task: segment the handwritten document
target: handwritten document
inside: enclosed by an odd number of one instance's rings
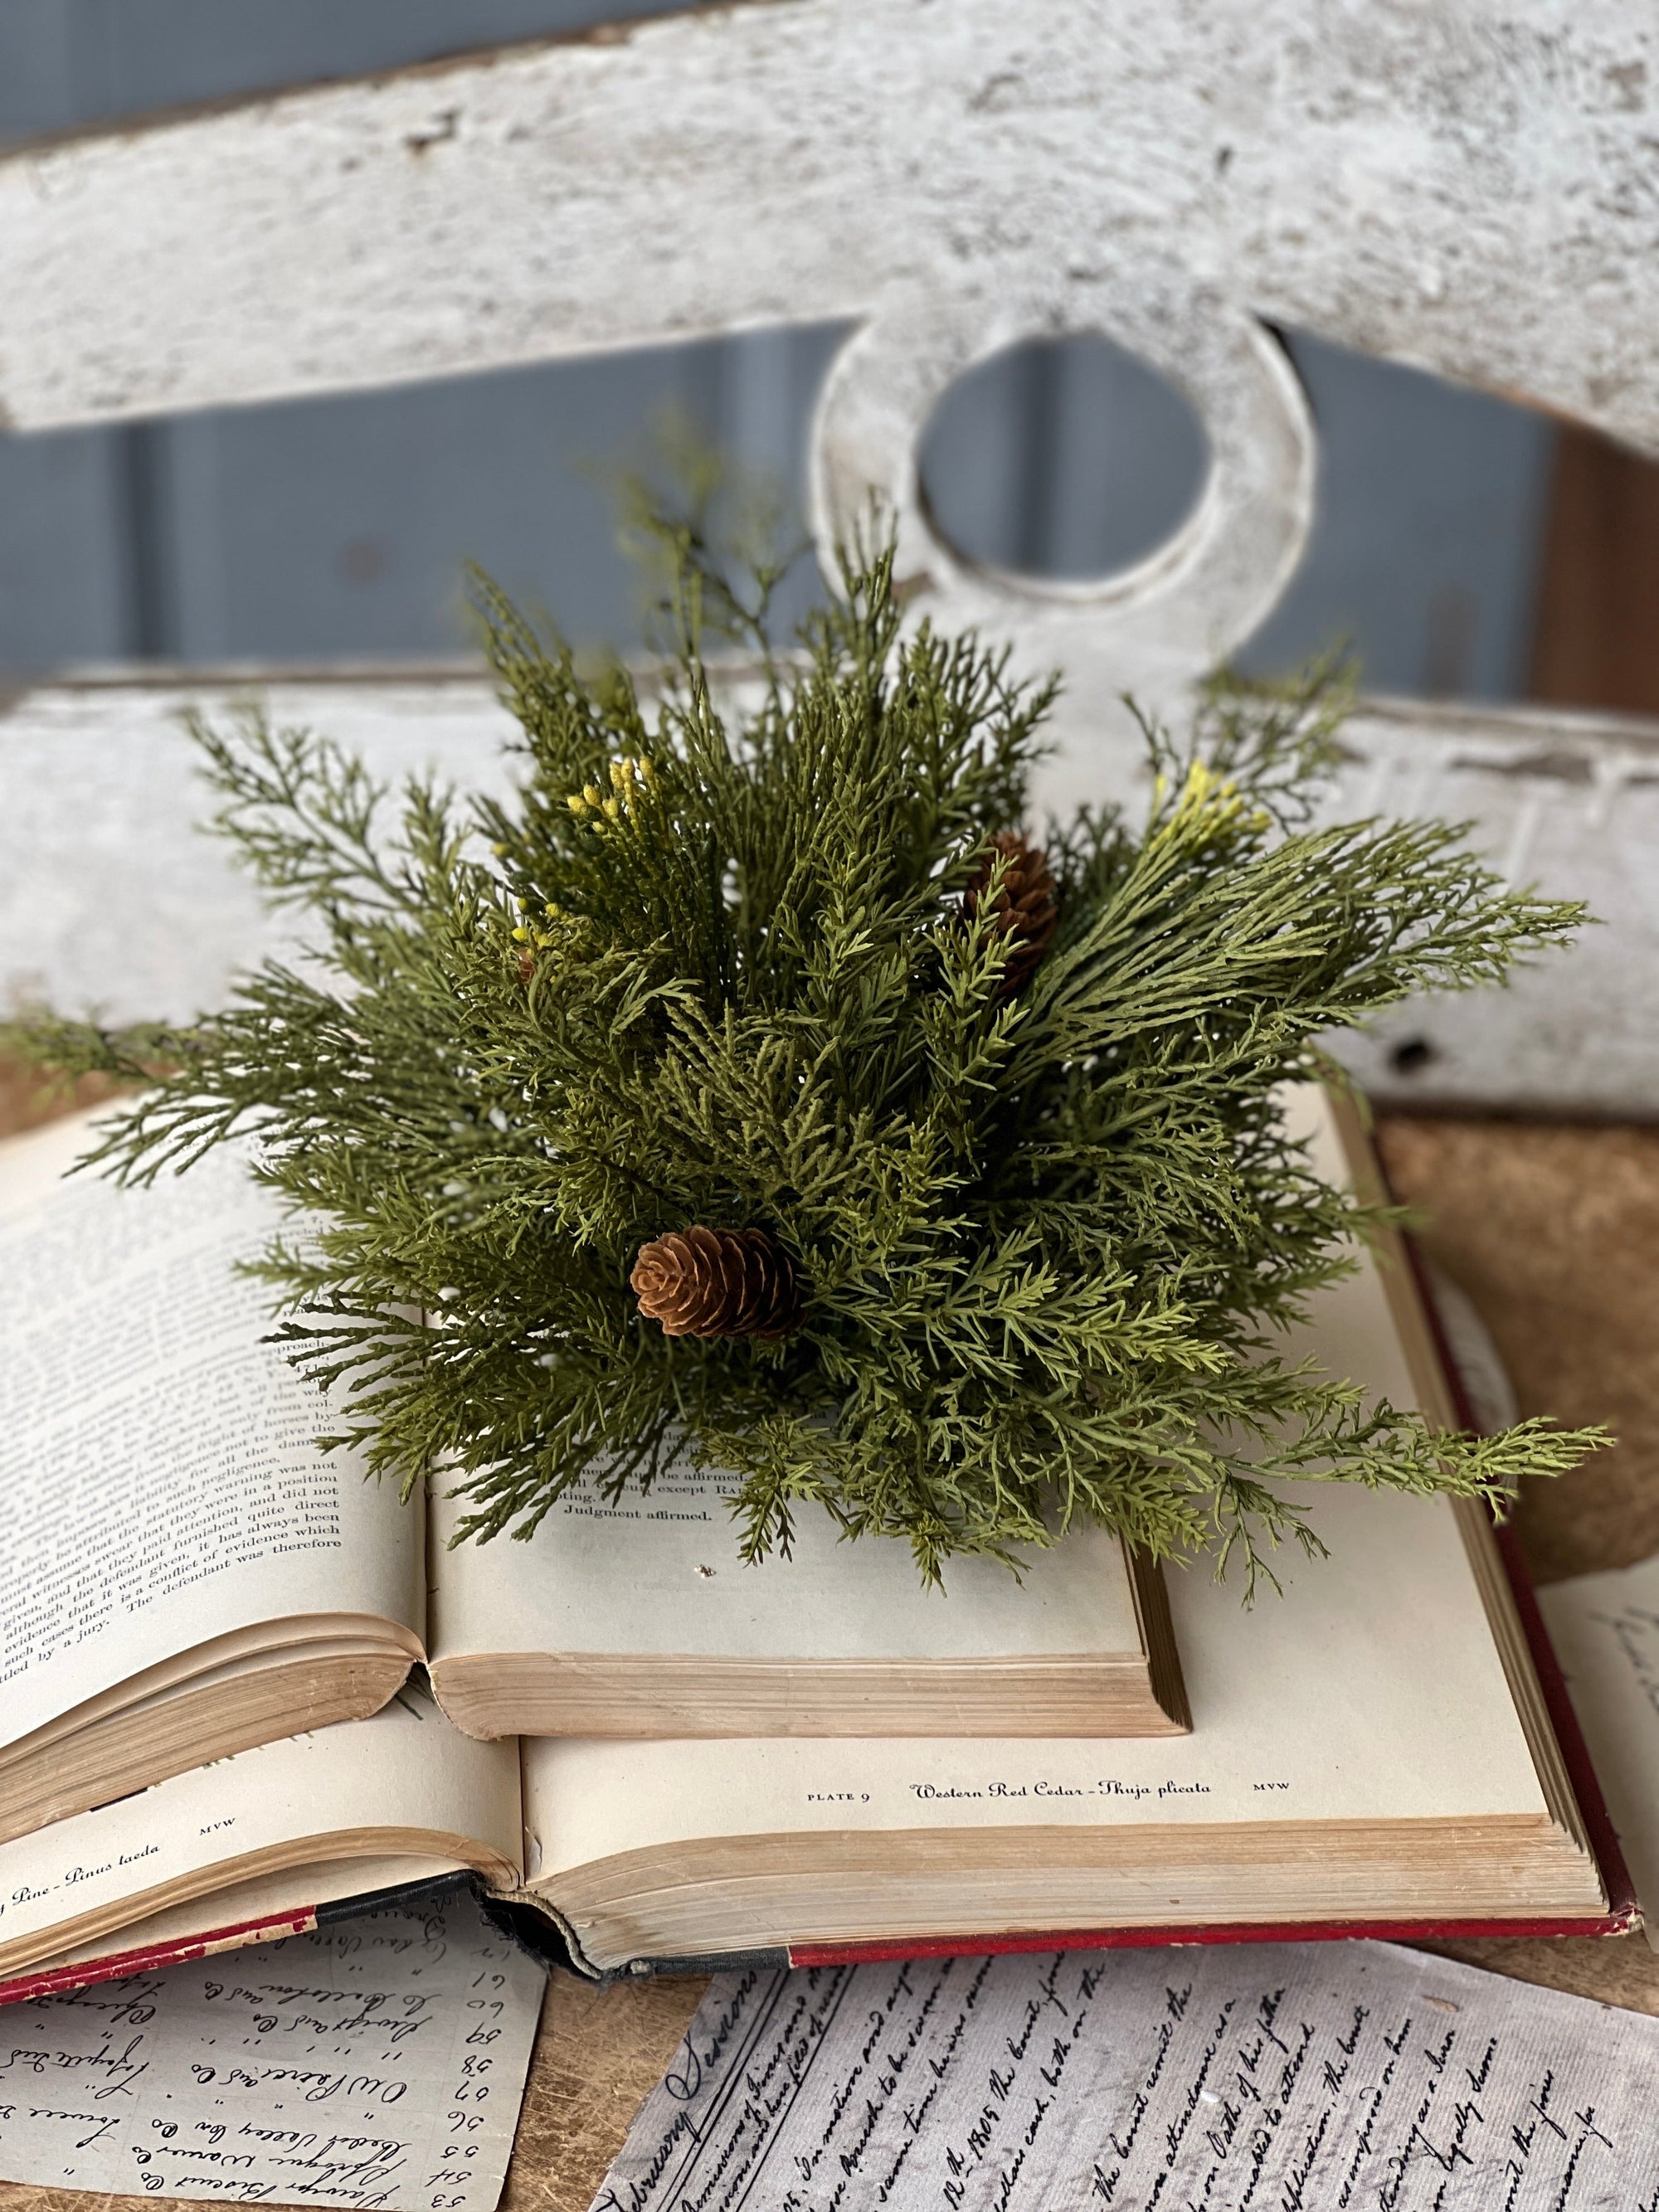
[[[1539,1590],[1539,1601],[1645,1918],[1648,1942],[1659,1950],[1659,1556],[1627,1568],[1581,1577]]]
[[[85,2190],[422,2212],[493,2212],[503,2185],[540,2006],[544,1971],[489,1928],[465,1894],[422,1911],[386,1909],[331,1928],[0,2011],[0,2178]]]
[[[646,2102],[593,2211],[857,2212],[884,2206],[968,2212],[1056,2212],[1056,2208],[1206,2208],[1206,2212],[1558,2212],[1602,2204],[1648,2212],[1659,2205],[1659,2022],[1377,1943],[1088,1952],[722,1975],[713,1984],[665,2079]]]

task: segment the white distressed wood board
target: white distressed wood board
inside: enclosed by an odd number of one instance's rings
[[[422,676],[177,678],[42,686],[14,701],[0,724],[0,1000],[47,996],[64,1008],[99,1007],[113,1018],[186,1015],[219,1001],[234,970],[295,941],[289,924],[270,918],[219,844],[193,827],[210,811],[177,718],[191,702],[222,715],[241,697],[262,696],[274,721],[312,727],[355,750],[383,777],[431,769],[465,786],[501,786],[508,770],[501,749],[514,726],[482,673],[459,670]],[[1645,724],[1563,714],[1425,708],[1413,702],[1364,703],[1343,734],[1351,754],[1332,811],[1469,818],[1477,844],[1511,879],[1588,901],[1603,920],[1571,953],[1548,958],[1504,991],[1402,1007],[1346,1051],[1379,1100],[1641,1119],[1659,1109],[1659,737]],[[1136,804],[1138,759],[1123,718],[1089,763],[1093,781]],[[1431,1048],[1395,1066],[1401,1044]]]

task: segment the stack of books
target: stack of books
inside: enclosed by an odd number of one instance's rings
[[[523,1934],[599,1977],[764,1958],[793,1964],[969,1951],[1328,1935],[1616,1932],[1634,1923],[1629,1887],[1534,1605],[1504,1534],[1475,1507],[1325,1485],[1315,1502],[1328,1559],[1278,1562],[1283,1589],[1247,1606],[1202,1563],[1158,1570],[1098,1529],[1073,1530],[1014,1577],[994,1562],[957,1562],[943,1594],[922,1589],[902,1548],[839,1542],[829,1517],[804,1514],[792,1558],[741,1565],[714,1477],[684,1468],[649,1492],[562,1496],[528,1540],[452,1545],[459,1510],[441,1491],[409,1504],[313,1441],[327,1413],[283,1361],[258,1285],[236,1268],[273,1228],[269,1200],[228,1151],[137,1194],[63,1173],[87,1144],[84,1122],[67,1121],[0,1147],[0,1996],[41,1993],[345,1916],[366,1896],[464,1875],[502,1905]],[[1304,1348],[1328,1369],[1461,1426],[1449,1371],[1404,1250],[1382,1250],[1320,1298]],[[1322,1093],[1297,1101],[1328,1173],[1364,1175],[1363,1141]]]

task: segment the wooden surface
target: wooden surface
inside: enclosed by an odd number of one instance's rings
[[[854,319],[927,327],[924,310],[1000,300],[1032,330],[1121,310],[1157,351],[1205,350],[1211,327],[1254,313],[1537,399],[1635,441],[1659,445],[1651,153],[1655,33],[1646,11],[1612,0],[1465,0],[1455,9],[1328,10],[1313,0],[1225,0],[1202,9],[1135,9],[1103,0],[1011,10],[1000,0],[796,0],[707,9],[25,146],[0,165],[0,405],[17,428],[417,379],[765,323]]]
[[[1659,1547],[1659,1129],[1400,1118],[1382,1123],[1381,1146],[1396,1188],[1429,1215],[1422,1239],[1430,1255],[1475,1301],[1506,1358],[1524,1412],[1612,1422],[1620,1434],[1617,1447],[1565,1482],[1537,1487],[1522,1506],[1519,1532],[1538,1581],[1634,1560]],[[584,2212],[641,2098],[659,2076],[702,1992],[700,1981],[667,1980],[599,1991],[562,1975],[550,1983],[503,2212]],[[1486,1941],[1437,1947],[1475,1965],[1659,2016],[1659,1957],[1638,1937],[1607,1941]],[[70,2192],[0,2184],[0,2212],[77,2212],[88,2201]],[[30,1102],[22,1086],[6,1087],[0,1070],[0,1125],[17,1127]],[[107,2199],[125,2209],[155,2199]]]

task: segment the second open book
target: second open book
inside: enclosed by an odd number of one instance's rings
[[[308,1447],[316,1405],[258,1346],[258,1295],[222,1275],[204,1292],[203,1255],[247,1199],[231,1164],[159,1273],[150,1200],[77,1199],[118,1207],[131,1241],[98,1252],[70,1237],[0,1276],[37,1449],[7,1433],[12,1495],[37,1493],[32,1549],[10,1534],[0,1709],[12,1839],[0,1845],[0,1974],[89,1972],[88,1960],[256,1931],[368,1891],[460,1869],[557,1922],[576,1961],[602,1973],[690,1956],[987,1941],[1024,1932],[1359,1923],[1607,1926],[1610,1899],[1489,1528],[1473,1510],[1333,1486],[1316,1500],[1329,1560],[1290,1567],[1286,1595],[1247,1609],[1202,1566],[1170,1577],[1170,1603],[1194,1727],[1113,1736],[1049,1719],[1067,1667],[1155,1669],[1137,1635],[1137,1587],[1109,1544],[1068,1539],[1048,1584],[954,1577],[945,1601],[912,1592],[908,1559],[863,1545],[809,1552],[813,1575],[840,1574],[846,1609],[810,1644],[760,1597],[706,1491],[688,1480],[624,1521],[582,1510],[556,1546],[427,1553],[416,1520]],[[1443,1381],[1405,1270],[1370,1266],[1323,1297],[1306,1346],[1334,1370],[1443,1415]],[[843,1664],[873,1697],[872,1655],[906,1694],[905,1606],[966,1625],[922,1656],[999,1696],[1025,1728],[949,1722],[948,1692],[935,1694],[918,1735],[780,1733]],[[119,1354],[143,1378],[143,1454],[115,1451],[107,1397],[131,1382],[61,1320],[122,1282],[143,1285],[149,1334]],[[0,1189],[10,1221],[49,1241],[65,1212],[25,1184],[74,1141],[62,1134],[16,1149]],[[476,1729],[526,1713],[565,1734],[472,1741],[403,1681],[437,1618],[434,1673],[454,1710]],[[212,1727],[257,1747],[186,1773],[191,1730]],[[173,1776],[111,1804],[122,1761],[161,1759]],[[233,1486],[181,1439],[231,1434]],[[757,1699],[769,1732],[730,1735],[742,1698]],[[1334,1122],[1314,1104],[1327,1171],[1341,1171]],[[590,1626],[599,1601],[631,1632],[601,1643]],[[641,1722],[651,1698],[678,1733],[653,1741]],[[1115,1624],[1090,1655],[1079,1621]],[[604,1713],[611,1737],[568,1732]]]

